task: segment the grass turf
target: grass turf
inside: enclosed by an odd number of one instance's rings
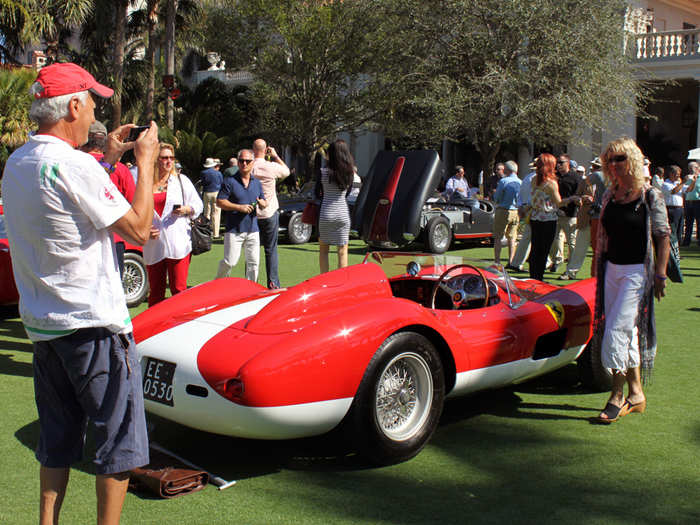
[[[371,524],[475,523],[668,524],[700,522],[700,414],[698,400],[695,329],[700,325],[700,248],[682,248],[685,284],[669,284],[668,295],[657,307],[659,350],[653,386],[647,389],[648,409],[644,415],[631,415],[610,426],[591,425],[588,420],[605,404],[606,395],[587,392],[578,385],[575,365],[522,385],[448,401],[435,436],[416,458],[392,467],[370,468],[355,456],[340,454],[329,437],[281,442],[239,440],[203,433],[154,418],[153,439],[224,478],[238,480],[238,484],[220,493],[212,485],[200,493],[172,500],[149,499],[129,492],[122,516],[122,524],[178,523],[199,524]],[[2,463],[0,524],[21,524],[38,522],[38,466],[32,454],[39,435],[31,375],[31,348],[18,319],[0,321],[0,393],[3,410],[0,444]],[[74,467],[62,513],[62,523],[89,523],[95,520],[94,478],[88,461]],[[292,285],[317,273],[317,244],[280,247],[280,272],[283,285]],[[191,285],[213,278],[222,247],[217,243],[212,252],[194,258],[190,273]],[[491,260],[492,248],[459,248],[453,253]],[[360,241],[351,241],[350,263],[360,262],[366,250]],[[234,276],[243,277],[242,261],[234,270]],[[588,264],[579,276],[588,277]]]

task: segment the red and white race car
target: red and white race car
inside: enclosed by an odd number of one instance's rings
[[[588,279],[560,287],[533,280],[513,280],[500,268],[481,269],[477,264],[454,256],[374,252],[363,263],[323,274],[286,289],[272,290],[239,278],[221,279],[197,286],[145,311],[133,320],[142,369],[147,411],[190,427],[219,434],[248,438],[285,439],[323,434],[343,423],[358,450],[376,462],[385,464],[408,459],[419,452],[436,429],[445,397],[517,383],[567,365],[581,355],[591,335],[595,281]]]

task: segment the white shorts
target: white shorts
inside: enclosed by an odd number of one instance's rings
[[[625,373],[630,368],[640,367],[640,353],[638,343],[638,332],[636,324],[640,301],[643,297],[645,278],[645,269],[643,264],[619,265],[607,262],[605,277],[605,331],[603,336],[601,362],[604,367]]]

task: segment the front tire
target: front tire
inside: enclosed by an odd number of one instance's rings
[[[354,440],[359,452],[376,464],[391,464],[410,459],[420,452],[435,431],[442,411],[445,391],[443,367],[438,354],[431,342],[422,335],[411,332],[402,332],[390,336],[379,348],[368,365],[351,408],[351,418]]]
[[[124,253],[124,273],[122,277],[122,283],[126,300],[127,306],[131,308],[140,304],[146,299],[149,291],[149,287],[146,266],[142,256],[136,253],[130,252]]]
[[[290,218],[287,227],[287,238],[290,244],[303,244],[309,241],[311,237],[313,229],[313,226],[302,222],[302,212],[296,212]]]
[[[436,254],[440,254],[444,253],[449,249],[452,238],[452,233],[449,222],[444,216],[436,216],[429,220],[425,228],[425,243],[429,251]]]

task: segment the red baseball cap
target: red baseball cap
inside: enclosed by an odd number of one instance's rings
[[[43,98],[49,98],[89,90],[95,94],[103,98],[108,98],[112,96],[115,91],[97,82],[93,76],[87,71],[81,67],[73,63],[54,63],[41,69],[36,80],[42,85],[43,91],[34,95],[36,99]]]

